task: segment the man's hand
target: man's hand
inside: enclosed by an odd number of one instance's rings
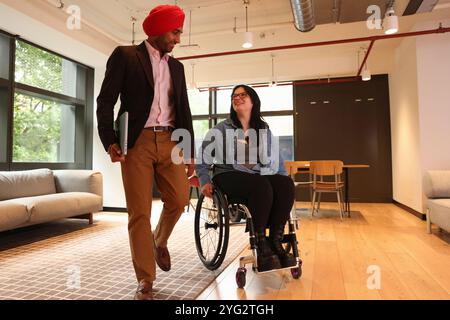
[[[210,183],[208,183],[204,185],[202,189],[202,193],[207,197],[212,198],[213,196],[214,189],[212,184]]]
[[[111,144],[108,150],[111,160],[111,162],[115,163],[116,162],[125,162],[125,157],[122,153],[120,146],[117,144]]]
[[[194,159],[191,159],[190,162],[190,164],[186,164],[187,173],[187,177],[190,178],[192,176],[193,176],[195,169],[195,163]]]

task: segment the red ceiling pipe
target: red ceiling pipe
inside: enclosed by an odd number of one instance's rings
[[[363,68],[366,62],[373,47],[375,40],[372,40],[367,51],[363,61],[358,72],[357,76],[358,78],[361,74]]]
[[[187,60],[198,59],[222,56],[253,53],[260,52],[293,49],[309,47],[322,46],[348,43],[370,41],[374,42],[379,40],[399,38],[416,36],[439,33],[445,33],[450,32],[450,28],[440,26],[439,28],[430,30],[421,31],[404,33],[389,35],[385,35],[366,37],[345,39],[329,41],[309,43],[264,48],[250,49],[248,50],[232,51],[199,55],[182,57],[176,58],[179,60]]]

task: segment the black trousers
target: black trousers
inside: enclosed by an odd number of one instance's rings
[[[260,230],[270,226],[284,225],[289,218],[295,196],[295,187],[291,177],[280,175],[268,175],[264,176],[257,174],[253,174],[237,171],[228,172],[222,173],[214,177],[214,183],[231,198],[235,197],[248,200],[246,204],[253,218],[255,230]]]

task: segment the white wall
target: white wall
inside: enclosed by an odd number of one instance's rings
[[[404,39],[401,45],[397,48],[395,56],[395,67],[390,75],[391,138],[392,144],[393,199],[417,211],[421,211],[422,201],[421,197],[417,196],[421,194],[421,182],[420,143],[419,120],[417,67],[416,48],[416,39]]]
[[[395,66],[390,77],[392,150],[393,160],[393,191],[395,200],[419,212],[425,212],[425,200],[423,195],[422,182],[423,175],[426,170],[439,169],[450,169],[450,58],[450,34],[436,34],[407,39],[403,40],[401,45],[397,48]],[[450,25],[450,20],[441,20],[418,24],[414,29],[419,30],[427,30],[435,28],[440,21],[445,25]]]
[[[110,159],[103,146],[99,137],[97,127],[97,119],[95,111],[96,109],[96,101],[94,104],[94,122],[93,150],[93,169],[98,170],[103,174],[104,205],[104,207],[122,208],[126,208],[126,204],[124,192],[121,175],[120,164],[116,163],[115,164],[111,163]],[[95,69],[95,88],[96,88],[94,96],[96,98],[100,90],[106,68],[106,58],[103,65]],[[118,106],[116,106],[115,111],[116,115],[118,112]]]
[[[450,170],[450,33],[445,34],[438,34],[425,37],[421,37],[417,39],[417,63],[419,103],[421,158],[422,165],[421,172],[422,177],[426,170]],[[445,20],[443,24],[450,27],[450,20]],[[431,28],[430,24],[424,24],[423,28]]]
[[[101,53],[63,33],[62,33],[3,4],[0,4],[0,28],[10,33],[19,35],[23,38],[41,46],[61,54],[95,69],[94,98],[98,95],[104,75],[107,55]],[[125,202],[123,192],[119,166],[110,164],[108,157],[99,140],[96,128],[96,119],[94,119],[93,157],[93,169],[98,170],[103,173],[104,183],[104,206],[121,207],[125,207]],[[94,111],[96,107],[94,103]]]

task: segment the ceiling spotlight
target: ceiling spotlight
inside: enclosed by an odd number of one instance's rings
[[[371,73],[369,69],[367,68],[367,64],[365,64],[365,67],[363,71],[362,72],[361,76],[363,81],[370,81],[371,79]]]
[[[248,49],[253,47],[253,36],[252,32],[245,32],[244,35],[244,41],[242,45],[243,48]]]
[[[244,34],[244,41],[242,45],[243,48],[248,49],[253,47],[253,36],[252,32],[249,32],[248,29],[248,10],[249,0],[244,0],[245,9],[246,23],[246,31]]]
[[[393,6],[389,7],[387,11],[384,19],[383,26],[385,34],[389,34],[388,35],[397,33],[399,28],[398,16],[396,15]]]
[[[61,0],[47,0],[47,2],[51,4],[57,8],[59,9],[63,9],[65,5],[63,1]]]

